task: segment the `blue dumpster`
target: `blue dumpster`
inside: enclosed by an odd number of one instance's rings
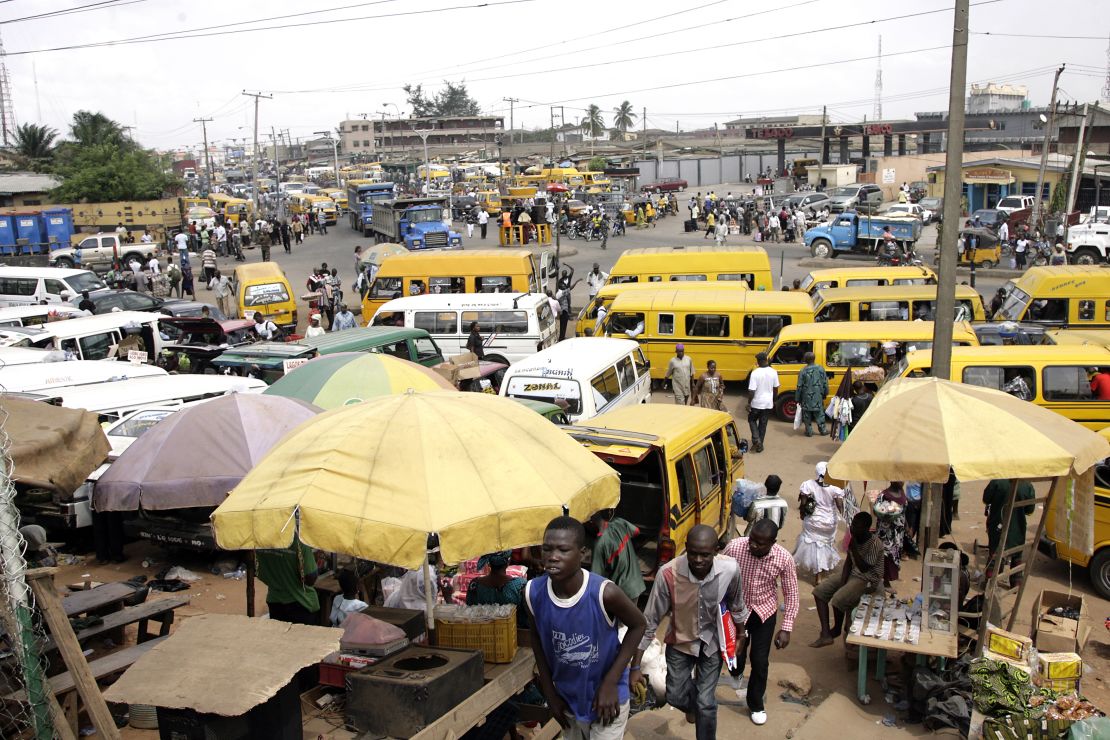
[[[16,243],[16,237],[14,219],[13,215],[4,214],[0,216],[0,254],[13,254]]]
[[[52,208],[42,210],[42,216],[45,223],[45,229],[50,251],[71,246],[71,238],[74,232],[72,210],[68,208]]]
[[[36,212],[13,213],[16,235],[17,253],[24,254],[37,254],[46,252],[46,236],[44,226],[44,221],[40,213]]]

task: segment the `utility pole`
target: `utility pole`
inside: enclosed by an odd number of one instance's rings
[[[824,159],[825,155],[825,140],[827,121],[827,106],[823,106],[822,112],[821,135],[819,145],[819,155],[818,176],[815,188],[819,190],[822,188]]]
[[[204,143],[206,170],[209,187],[210,189],[213,179],[213,175],[208,147],[208,142],[206,132],[206,123],[214,120],[211,118],[200,118],[196,119],[193,119],[193,122],[200,122],[202,126],[202,134]]]
[[[647,154],[646,153],[647,148],[646,131],[646,106],[642,108],[642,132],[641,137],[643,141],[643,157],[646,161]]]
[[[954,316],[957,248],[957,237],[960,224],[961,191],[965,125],[965,102],[969,9],[969,0],[956,0],[954,13],[946,160],[942,231],[941,236],[937,298],[933,338],[931,376],[949,380],[951,372],[951,353]],[[931,532],[933,540],[926,546],[934,546],[937,533]]]
[[[514,118],[514,104],[520,100],[516,98],[508,97],[501,100],[510,103],[510,175],[515,177],[515,160],[512,153],[512,147],[515,142],[514,127],[515,129]],[[499,153],[499,169],[502,164],[500,160],[500,150]]]
[[[551,166],[554,166],[554,147],[556,139],[556,131],[554,121],[554,113],[555,107],[550,107],[551,140],[549,157]]]
[[[244,90],[241,94],[254,98],[254,115],[253,138],[252,163],[252,179],[251,186],[256,213],[261,213],[259,189],[258,184],[258,161],[259,157],[258,136],[258,122],[259,102],[261,98],[272,99],[273,95],[264,95],[260,93],[249,93]]]
[[[1055,73],[1049,109],[1049,114],[1045,124],[1046,128],[1042,143],[1042,151],[1036,187],[1032,216],[1032,224],[1039,227],[1042,207],[1042,197],[1049,145],[1055,121],[1057,95],[1058,91],[1058,82],[1066,65],[1061,65]]]
[[[1071,213],[1074,207],[1081,175],[1081,166],[1085,156],[1085,134],[1091,112],[1089,104],[1084,103],[1083,112],[1076,143],[1076,150],[1073,157],[1072,172],[1065,209],[1064,217]]]
[[[272,125],[271,130],[271,134],[274,149],[273,153],[274,169],[274,179],[275,183],[274,188],[274,194],[276,195],[279,189],[280,183],[280,170],[278,148],[280,134],[279,134]],[[276,200],[279,211],[278,216],[280,217],[284,215],[284,210],[282,202],[280,198]]]

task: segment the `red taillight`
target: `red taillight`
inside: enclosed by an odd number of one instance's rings
[[[665,538],[659,541],[658,552],[658,564],[661,565],[675,558],[676,552],[675,542],[669,538]]]

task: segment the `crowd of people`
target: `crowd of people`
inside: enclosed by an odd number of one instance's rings
[[[720,244],[724,244],[729,234],[751,236],[755,242],[781,242],[792,243],[800,239],[805,232],[810,218],[802,208],[789,208],[783,203],[776,209],[771,200],[760,197],[747,197],[735,196],[730,192],[722,197],[711,191],[704,196],[699,192],[690,198],[686,206],[692,225],[703,224],[705,229],[704,240],[713,237]],[[827,219],[828,211],[821,211],[813,215],[819,220]]]

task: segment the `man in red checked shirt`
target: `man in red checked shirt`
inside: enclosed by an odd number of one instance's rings
[[[761,519],[754,524],[749,537],[742,537],[732,540],[722,553],[736,560],[740,568],[744,600],[748,610],[743,622],[746,626],[747,642],[738,647],[738,672],[743,673],[745,660],[750,652],[751,670],[747,685],[746,701],[754,724],[761,725],[768,721],[764,702],[769,666],[769,659],[772,637],[776,648],[785,649],[790,641],[790,637],[799,609],[799,602],[796,566],[790,553],[776,542],[779,527],[771,519]],[[775,629],[779,603],[777,591],[781,588],[785,604],[783,622],[776,636]]]
[[[1090,381],[1090,385],[1094,398],[1098,400],[1110,400],[1110,370],[1105,367],[1095,368],[1095,373]]]

